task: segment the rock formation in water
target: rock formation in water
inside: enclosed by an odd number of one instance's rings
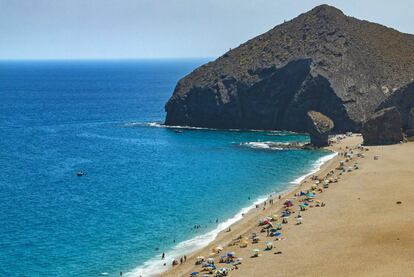
[[[306,131],[306,117],[309,110],[319,111],[329,117],[335,123],[334,132],[358,131],[364,121],[374,113],[378,106],[414,80],[414,36],[377,24],[347,16],[334,7],[323,5],[282,24],[226,53],[216,60],[200,67],[179,81],[172,96],[166,105],[166,124],[221,128],[260,129]]]
[[[379,145],[394,144],[403,141],[403,137],[401,119],[399,111],[396,107],[389,107],[381,110],[377,112],[368,120],[363,124],[362,129],[362,133],[365,145]]]
[[[334,124],[331,119],[324,115],[318,112],[314,111],[309,111],[307,114],[307,124],[308,128],[307,129],[310,136],[311,142],[312,145],[318,147],[324,147],[329,145],[329,135],[333,128],[334,128]]]

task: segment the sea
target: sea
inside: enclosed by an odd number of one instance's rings
[[[242,218],[243,214],[268,197],[282,193],[316,170],[334,154],[321,150],[289,150],[276,146],[296,142],[305,143],[309,141],[308,135],[279,131],[239,130],[216,130],[181,126],[166,127],[162,124],[165,117],[164,105],[171,95],[178,80],[211,59],[165,59],[161,60],[61,61],[0,61],[0,276],[120,276],[152,276],[168,268],[172,260],[206,245],[214,239],[218,233]],[[166,259],[162,262],[161,255],[166,252]]]

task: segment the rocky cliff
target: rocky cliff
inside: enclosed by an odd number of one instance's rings
[[[340,10],[330,6],[322,5],[289,21],[284,23],[228,52],[213,62],[207,63],[179,81],[172,96],[165,106],[167,114],[165,124],[221,128],[268,129],[299,131],[306,131],[306,115],[309,110],[321,112],[333,120],[336,132],[360,130],[362,124],[375,110],[398,90],[414,80],[414,37],[383,26],[344,15]]]

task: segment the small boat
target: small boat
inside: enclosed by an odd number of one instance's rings
[[[81,171],[79,171],[75,174],[79,177],[86,175],[85,174],[85,172]]]

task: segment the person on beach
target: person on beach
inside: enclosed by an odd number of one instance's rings
[[[186,262],[187,258],[185,254],[184,257],[184,262]]]
[[[162,255],[162,259],[165,259],[165,253],[163,251]]]

